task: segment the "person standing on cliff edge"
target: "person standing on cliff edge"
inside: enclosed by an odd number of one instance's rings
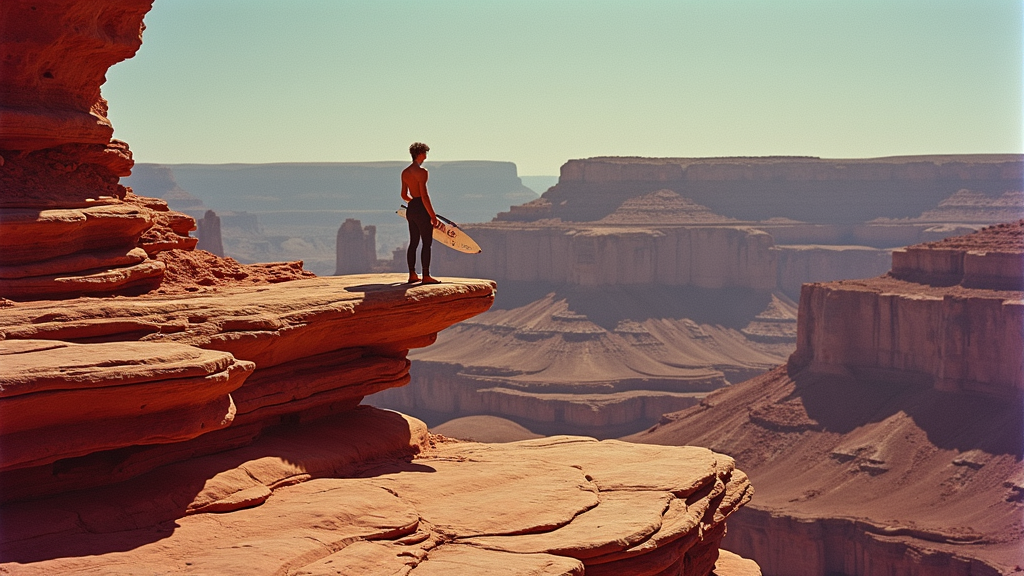
[[[401,198],[409,204],[406,213],[409,227],[410,239],[407,254],[407,261],[409,269],[409,283],[421,282],[421,278],[415,273],[416,249],[422,240],[421,260],[423,275],[422,280],[423,284],[435,284],[441,282],[431,277],[429,271],[433,229],[438,220],[427,191],[428,171],[422,167],[430,147],[420,141],[411,145],[409,149],[413,161],[401,174],[402,185]]]

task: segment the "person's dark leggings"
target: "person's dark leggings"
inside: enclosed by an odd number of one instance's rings
[[[429,276],[429,271],[431,256],[432,234],[433,229],[431,223],[430,217],[420,197],[416,197],[409,202],[406,214],[408,222],[410,237],[407,259],[410,273],[415,273],[416,250],[421,240],[423,244],[421,255],[422,268],[424,276]]]

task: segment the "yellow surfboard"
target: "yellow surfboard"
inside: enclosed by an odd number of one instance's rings
[[[474,254],[483,252],[479,245],[455,223],[440,215],[437,215],[437,223],[432,232],[432,239],[460,252]],[[407,206],[403,205],[396,211],[402,218],[407,218],[406,214]]]

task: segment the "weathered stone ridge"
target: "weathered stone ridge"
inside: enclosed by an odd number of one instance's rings
[[[1024,219],[1016,222],[990,227],[968,235],[925,244],[911,246],[893,252],[892,275],[898,278],[937,285],[961,285],[965,287],[1001,290],[1024,290]]]
[[[151,258],[161,251],[195,248],[196,240],[188,235],[196,227],[193,218],[169,210],[165,202],[136,196],[118,182],[120,177],[129,175],[134,161],[126,143],[111,139],[112,127],[107,117],[107,104],[99,92],[109,66],[134,55],[141,43],[142,19],[152,5],[152,0],[121,2],[94,0],[28,2],[13,0],[0,6],[0,75],[4,80],[0,89],[0,229],[0,297],[17,300],[140,293],[155,289],[162,281],[166,263]]]
[[[413,572],[423,574],[484,574],[499,569],[516,574],[558,575],[607,574],[679,574],[735,576],[760,574],[755,567],[731,554],[716,568],[726,520],[753,496],[751,484],[730,458],[702,448],[645,446],[564,436],[500,445],[441,442],[429,437],[422,423],[398,414],[362,407],[347,415],[270,432],[253,445],[167,467],[121,485],[119,490],[97,489],[5,506],[0,554],[18,574],[84,573],[124,574],[163,570],[178,564],[186,574],[344,574],[381,575]],[[636,474],[641,465],[650,472]]]
[[[43,340],[0,340],[0,353],[5,369],[0,379],[0,445],[0,471],[47,464],[62,459],[133,445],[181,442],[231,425],[237,411],[230,395],[255,369],[255,363],[237,360],[228,353],[204,350],[180,344],[140,342],[122,342],[106,344],[76,344]]]

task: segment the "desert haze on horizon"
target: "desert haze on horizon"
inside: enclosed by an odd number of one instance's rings
[[[131,142],[137,161],[167,163],[400,160],[409,141],[423,140],[434,146],[431,160],[485,159],[514,161],[522,174],[554,174],[566,159],[608,155],[685,157],[788,154],[830,157],[871,157],[914,154],[1022,152],[1022,9],[1019,1],[822,3],[790,0],[783,2],[540,2],[481,3],[458,0],[428,3],[228,2],[158,1],[147,18],[146,42],[135,58],[111,68],[103,90],[118,137]]]

